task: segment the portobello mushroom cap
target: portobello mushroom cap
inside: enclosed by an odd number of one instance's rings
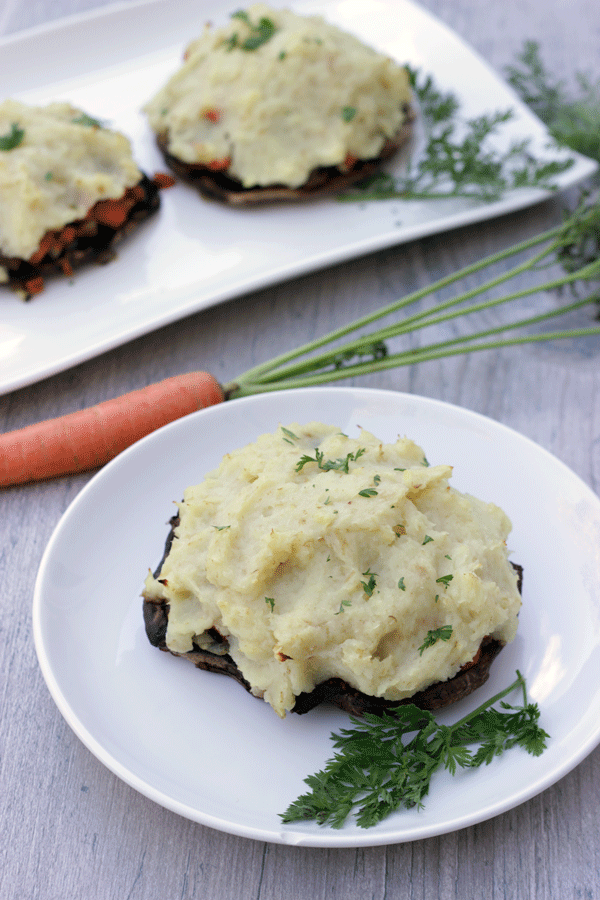
[[[126,190],[122,198],[116,199],[116,203],[123,201],[128,213],[119,225],[111,225],[94,216],[94,207],[91,208],[86,218],[74,221],[55,232],[47,233],[62,238],[67,231],[71,234],[70,242],[58,241],[61,250],[57,253],[51,245],[47,252],[38,260],[39,253],[34,255],[35,261],[0,255],[0,264],[8,273],[7,285],[23,294],[26,300],[34,293],[38,293],[41,287],[34,291],[29,287],[36,281],[41,285],[47,276],[56,274],[65,275],[89,262],[104,264],[114,258],[116,244],[133,231],[140,223],[158,210],[160,205],[159,183],[143,174],[137,185]]]
[[[346,165],[321,167],[314,169],[305,183],[296,189],[280,184],[244,188],[240,182],[223,171],[214,171],[204,164],[183,162],[168,151],[168,133],[157,135],[157,143],[169,168],[181,179],[194,187],[205,197],[217,200],[234,207],[249,207],[272,202],[301,201],[334,195],[376,173],[384,162],[392,157],[412,136],[415,114],[408,104],[404,107],[406,120],[394,137],[386,140],[378,156],[371,159],[356,160]]]
[[[448,706],[464,698],[485,683],[489,677],[491,665],[504,646],[503,642],[485,635],[474,659],[462,667],[454,677],[442,682],[437,682],[410,697],[399,701],[370,696],[354,688],[340,678],[331,678],[319,684],[312,691],[298,694],[292,712],[300,714],[308,712],[322,702],[329,702],[355,716],[370,714],[379,715],[400,705],[412,704],[424,710],[435,711]],[[216,648],[221,647],[223,652],[213,652],[196,646],[190,651],[181,654],[168,649],[166,642],[169,607],[165,600],[150,600],[144,597],[143,612],[146,634],[151,644],[159,649],[190,660],[197,668],[230,676],[251,693],[252,688],[234,661],[227,653],[227,642],[215,628],[208,632]],[[155,572],[155,578],[159,575],[163,563],[170,549],[180,517],[176,516],[170,520],[171,529],[166,542],[164,554]],[[511,562],[518,576],[517,589],[522,592],[523,568],[519,565]]]

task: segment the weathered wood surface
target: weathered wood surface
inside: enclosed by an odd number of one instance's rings
[[[4,492],[0,500],[0,604],[1,788],[0,897],[22,900],[210,898],[214,900],[281,900],[393,898],[397,900],[496,900],[590,900],[600,897],[600,751],[594,752],[558,784],[518,808],[482,824],[440,837],[402,845],[356,850],[314,850],[264,844],[219,833],[176,816],[133,791],[104,768],[75,737],[52,702],[37,665],[31,630],[31,606],[34,581],[41,554],[60,516],[90,476],[80,476]],[[78,408],[193,367],[207,368],[223,381],[272,354],[273,344],[283,349],[398,296],[401,292],[555,222],[561,212],[556,201],[484,224],[394,248],[234,300],[165,328],[54,377],[0,399],[0,429],[6,430]],[[364,378],[362,384],[411,392],[448,401],[482,413],[515,428],[558,456],[595,490],[599,488],[600,382],[597,343],[588,340],[565,346],[542,346],[482,353]],[[527,37],[539,40],[544,58],[567,83],[574,84],[576,69],[600,79],[600,8],[595,0],[507,0],[493,4],[472,0],[423,0],[424,6],[440,16],[500,70],[511,62]],[[4,0],[0,5],[0,33],[8,34],[62,15],[99,5],[98,0]]]

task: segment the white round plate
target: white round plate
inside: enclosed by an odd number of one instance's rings
[[[42,671],[55,702],[74,732],[100,761],[133,788],[170,810],[210,827],[253,839],[307,846],[367,846],[427,838],[480,822],[522,803],[557,781],[579,763],[600,741],[600,591],[597,557],[600,540],[600,500],[578,477],[554,457],[521,435],[487,418],[438,401],[386,391],[333,387],[264,394],[215,406],[172,423],[123,452],[88,483],[62,517],[43,556],[35,588],[33,619],[36,649]],[[406,434],[422,446],[431,464],[452,463],[454,487],[499,504],[512,519],[511,558],[525,567],[523,603],[518,636],[498,657],[486,686],[439,717],[452,722],[513,681],[517,667],[526,677],[530,698],[541,705],[541,724],[551,736],[547,750],[537,759],[516,748],[483,769],[435,776],[424,808],[398,812],[371,829],[360,829],[351,819],[341,831],[309,823],[283,825],[279,814],[306,789],[302,779],[321,768],[331,754],[330,734],[349,724],[346,714],[324,705],[305,715],[280,720],[268,705],[250,696],[233,680],[206,672],[152,647],[144,634],[141,593],[145,575],[161,558],[170,516],[185,487],[200,481],[227,453],[286,423],[324,420],[355,436],[361,426],[387,441]]]

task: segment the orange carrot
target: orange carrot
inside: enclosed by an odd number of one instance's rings
[[[155,184],[161,189],[166,189],[175,185],[177,180],[169,174],[161,172],[156,172],[152,179]]]
[[[194,372],[173,377],[85,409],[23,428],[0,436],[0,488],[85,471],[103,465],[127,447],[159,427],[192,412],[224,401],[223,389],[211,374],[203,372]]]
[[[26,290],[29,295],[34,295],[42,292],[44,288],[44,282],[42,276],[35,276],[26,281],[24,286]]]
[[[231,157],[227,156],[219,159],[215,159],[207,163],[207,168],[213,171],[224,171],[228,169],[231,164]]]
[[[109,199],[108,200],[98,201],[94,206],[92,211],[94,219],[105,225],[115,229],[119,228],[123,223],[127,217],[130,206],[125,200],[121,199],[117,200]]]

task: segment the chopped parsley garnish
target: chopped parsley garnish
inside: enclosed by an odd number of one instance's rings
[[[337,615],[344,612],[345,608],[351,606],[351,601],[347,599],[346,600],[342,600],[340,604],[340,609],[339,607],[338,611],[334,614]]]
[[[440,769],[455,775],[458,769],[471,769],[486,765],[512,747],[519,746],[533,756],[539,756],[546,748],[549,735],[538,725],[540,713],[538,704],[528,702],[525,680],[518,670],[512,684],[451,725],[439,724],[432,713],[410,704],[399,706],[380,716],[368,714],[362,719],[351,717],[352,727],[331,735],[335,753],[322,770],[304,779],[310,790],[290,804],[281,817],[284,823],[314,819],[318,824],[340,829],[353,813],[359,827],[370,828],[398,809],[422,808],[429,792],[433,776]],[[503,701],[506,696],[519,687],[522,691],[522,705],[513,706]]]
[[[357,460],[366,452],[364,448],[360,448],[354,453],[350,453],[344,458],[340,458],[336,460],[324,460],[324,453],[315,447],[315,456],[312,457],[306,454],[301,457],[296,466],[296,471],[299,472],[307,463],[315,462],[321,470],[327,471],[334,470],[342,471],[347,474],[349,473],[349,462]]]
[[[216,525],[212,527],[214,528],[218,531],[221,531],[229,529],[231,527],[230,525],[216,526]]]
[[[451,574],[447,574],[449,575],[441,576],[440,578],[436,579],[436,584],[443,584],[447,589],[449,582],[453,580],[453,575]]]
[[[453,629],[452,630],[452,625],[445,625],[436,629],[428,631],[423,644],[418,649],[421,656],[424,650],[432,646],[440,640],[443,641],[447,641],[451,638]]]
[[[274,598],[266,597],[265,598],[265,603],[270,606],[271,612],[273,612],[274,608],[275,602]]]
[[[368,581],[362,581],[361,583],[364,590],[368,597],[372,596],[376,586],[376,579],[377,575],[375,573],[371,573],[368,568],[367,571],[362,574],[364,578],[368,577]]]
[[[270,19],[266,17],[261,17],[257,24],[252,23],[247,13],[243,9],[232,14],[231,18],[242,20],[248,27],[251,33],[242,41],[237,32],[231,35],[225,42],[227,50],[240,49],[246,51],[253,51],[267,42],[275,34],[276,28],[274,22]]]
[[[0,151],[9,151],[19,146],[24,138],[24,129],[20,128],[17,123],[12,123],[10,131],[4,135],[0,135]]]
[[[422,545],[424,545],[428,543],[433,541],[433,538],[428,535],[426,535],[422,543]]]
[[[102,128],[103,126],[102,121],[97,119],[90,116],[85,113],[83,113],[72,120],[72,122],[86,127]]]
[[[407,590],[406,589],[404,578],[405,577],[401,577],[398,582],[398,588],[403,591]]]
[[[296,435],[290,430],[282,426],[281,425],[281,430],[285,436],[283,439],[288,443],[292,444],[294,440],[298,440],[298,436]]]
[[[344,122],[348,123],[353,120],[355,116],[357,111],[355,107],[351,106],[344,106],[341,111],[341,116]]]
[[[378,495],[378,491],[373,488],[367,488],[359,491],[359,496],[368,497],[373,497]],[[379,475],[375,475],[373,480],[376,485],[380,484],[381,479]]]

